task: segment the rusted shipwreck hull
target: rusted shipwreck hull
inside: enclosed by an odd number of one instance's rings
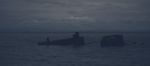
[[[84,45],[84,38],[83,37],[80,37],[76,38],[70,38],[58,40],[50,41],[39,42],[38,45],[47,45],[45,46],[53,45],[66,46],[80,46]]]
[[[111,35],[107,36],[104,36],[101,41],[101,47],[121,47],[125,46],[124,38],[123,35]]]

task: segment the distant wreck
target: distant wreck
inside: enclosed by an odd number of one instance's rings
[[[101,41],[101,47],[122,47],[126,44],[124,42],[123,35],[112,35],[108,36],[104,36]]]
[[[80,34],[77,32],[75,32],[75,35],[74,33],[72,38],[63,39],[59,40],[50,41],[49,38],[45,39],[47,40],[43,42],[39,42],[38,45],[47,45],[45,46],[53,45],[66,46],[75,46],[75,47],[84,45],[84,38],[78,35]]]

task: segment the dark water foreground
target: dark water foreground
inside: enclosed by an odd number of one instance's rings
[[[150,66],[150,62],[149,64],[150,58],[150,33],[120,33],[124,35],[124,37],[126,45],[123,47],[117,47],[101,48],[100,44],[100,40],[101,40],[103,36],[115,34],[117,33],[80,33],[82,34],[80,35],[85,37],[85,44],[83,47],[75,48],[68,46],[40,46],[36,44],[40,41],[46,40],[44,39],[48,36],[49,36],[51,40],[56,40],[66,38],[70,38],[72,34],[73,33],[0,33],[0,66]]]

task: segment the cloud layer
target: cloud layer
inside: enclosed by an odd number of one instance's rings
[[[116,30],[121,31],[149,31],[150,29],[150,9],[148,8],[149,4],[150,1],[146,0],[0,0],[0,12],[1,16],[0,23],[0,30],[3,31],[51,31],[72,31],[84,30],[86,31],[91,30],[102,31],[100,30],[112,31]]]

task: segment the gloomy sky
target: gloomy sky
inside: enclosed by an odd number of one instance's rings
[[[9,32],[14,31],[12,32],[18,31],[39,31],[49,31],[47,32],[54,31],[150,31],[150,10],[149,6],[150,1],[148,0],[0,0],[0,32]]]

